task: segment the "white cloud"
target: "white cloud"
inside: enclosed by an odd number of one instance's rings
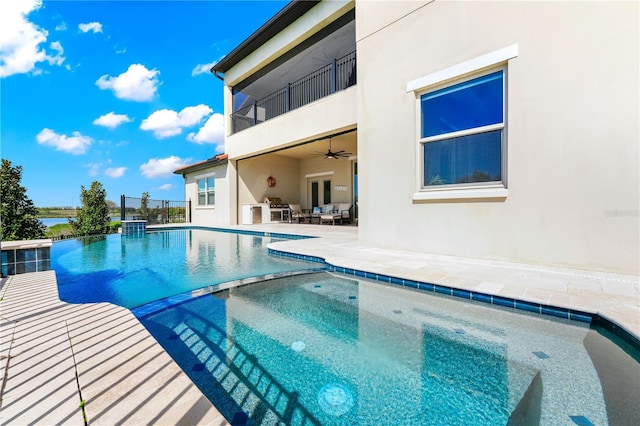
[[[171,184],[164,184],[157,188],[159,190],[168,190],[173,189],[173,185]]]
[[[50,64],[61,65],[64,61],[65,58],[62,56],[64,52],[64,50],[62,47],[61,43],[57,41],[55,41],[50,44],[51,49],[56,51],[58,53],[54,56],[49,58],[49,62]]]
[[[92,138],[82,135],[76,130],[71,137],[64,135],[58,134],[48,128],[44,128],[36,137],[39,144],[53,147],[57,150],[77,155],[84,154],[92,142]]]
[[[101,163],[92,163],[85,166],[89,168],[88,175],[94,177],[92,176],[96,176],[99,174],[99,170],[102,165]]]
[[[200,128],[197,133],[193,132],[186,136],[188,140],[199,144],[210,143],[221,145],[224,141],[224,116],[219,113],[215,113],[208,118],[203,127]]]
[[[141,123],[140,127],[142,130],[153,131],[156,138],[165,138],[177,135],[181,133],[183,128],[191,127],[199,123],[207,116],[213,112],[211,108],[203,104],[199,104],[201,105],[186,107],[179,112],[167,109],[158,110],[154,112]]]
[[[107,168],[105,171],[105,175],[106,175],[112,178],[118,178],[122,177],[127,169],[126,167],[119,167],[115,168]]]
[[[91,31],[94,33],[102,33],[102,24],[98,22],[92,22],[88,23],[79,23],[78,28],[84,33]]]
[[[192,71],[192,76],[195,76],[201,74],[206,74],[210,73],[211,68],[219,61],[214,61],[214,62],[207,64],[200,64],[195,67]]]
[[[113,112],[110,112],[106,114],[101,116],[93,121],[93,124],[103,126],[108,128],[113,129],[123,123],[133,121],[125,114],[117,114]]]
[[[65,59],[62,55],[63,49],[59,42],[54,42],[49,45],[56,52],[53,56],[40,46],[47,41],[48,32],[28,20],[28,15],[32,12],[41,8],[42,4],[41,0],[22,0],[20,1],[4,1],[0,18],[0,46],[2,46],[2,55],[0,55],[0,77],[7,77],[12,75],[32,72],[36,75],[43,71],[36,69],[36,64],[47,61],[51,65],[61,65]]]
[[[151,159],[146,163],[140,166],[140,169],[143,175],[148,178],[160,178],[169,177],[173,175],[174,170],[184,167],[190,163],[191,159],[182,159],[176,156],[170,156],[170,157],[159,159]]]
[[[62,22],[56,26],[55,29],[57,31],[65,31],[67,30],[67,26],[65,22]]]
[[[157,90],[159,83],[157,76],[159,72],[157,69],[149,70],[142,64],[131,64],[127,71],[116,77],[112,77],[105,74],[96,81],[96,85],[103,90],[110,89],[114,91],[115,96],[121,99],[141,102],[151,100],[154,96]]]

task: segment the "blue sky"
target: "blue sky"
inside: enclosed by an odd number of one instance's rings
[[[182,166],[209,158],[223,151],[223,85],[208,69],[286,5],[288,1],[51,1],[15,0],[4,1],[0,7],[0,137],[2,157],[23,168],[23,185],[36,206],[79,206],[80,185],[88,188],[96,179],[105,187],[108,199],[118,203],[121,194],[138,198],[146,190],[153,199],[184,200],[184,180],[172,171]]]

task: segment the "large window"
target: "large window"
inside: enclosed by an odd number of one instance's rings
[[[505,70],[500,69],[428,91],[420,95],[420,113],[421,123],[420,140],[422,155],[422,188],[473,186],[490,183],[503,184],[504,180],[505,124]]]
[[[198,205],[200,206],[215,205],[215,179],[212,175],[211,177],[197,179],[198,191]]]

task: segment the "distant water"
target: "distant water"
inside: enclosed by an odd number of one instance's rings
[[[68,223],[68,219],[66,218],[42,218],[38,219],[46,226],[49,227],[59,224],[64,224]],[[120,217],[115,216],[110,219],[113,221],[120,221]]]
[[[66,218],[41,218],[39,219],[45,226],[50,227],[59,224],[64,224],[68,223],[68,219]]]

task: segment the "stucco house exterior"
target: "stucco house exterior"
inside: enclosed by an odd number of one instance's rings
[[[197,225],[208,226],[222,226],[231,223],[229,204],[230,200],[229,189],[229,180],[227,176],[228,163],[227,154],[221,154],[176,170],[173,173],[182,175],[185,180],[185,200],[190,201],[190,207],[187,212],[187,222]]]
[[[640,261],[639,176],[639,2],[580,2],[370,1],[335,0],[327,1],[293,1],[214,66],[211,71],[224,80],[225,142],[227,160],[196,165],[175,172],[185,175],[187,197],[195,200],[196,181],[216,169],[216,194],[215,218],[196,206],[191,223],[204,225],[248,223],[242,209],[272,196],[308,209],[322,204],[349,203],[361,245],[457,256],[560,266],[637,275]]]

